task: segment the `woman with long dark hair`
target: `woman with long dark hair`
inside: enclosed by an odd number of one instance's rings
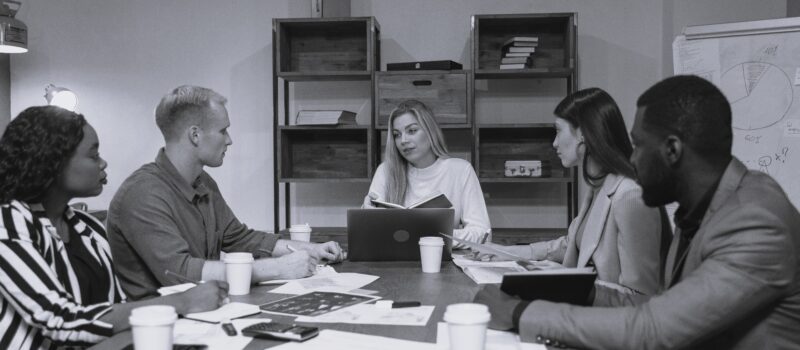
[[[652,295],[658,291],[661,278],[661,263],[671,238],[670,226],[664,209],[646,207],[641,197],[642,189],[635,181],[635,171],[629,160],[633,150],[623,118],[616,103],[608,93],[598,88],[588,88],[576,92],[563,99],[554,110],[556,134],[553,145],[565,168],[581,165],[583,179],[590,187],[583,199],[578,214],[569,226],[567,236],[550,241],[536,243],[526,246],[500,246],[496,247],[533,260],[547,260],[553,262],[539,265],[546,267],[581,267],[594,266],[598,274],[598,280],[615,284],[626,293]]]
[[[73,198],[92,197],[100,194],[106,181],[106,162],[100,157],[98,136],[82,115],[55,106],[29,107],[11,121],[0,140],[0,325],[0,349],[52,349],[62,346],[81,346],[98,342],[115,333],[129,328],[128,318],[133,308],[153,304],[172,305],[179,314],[210,310],[218,307],[227,294],[225,283],[206,282],[183,293],[136,302],[127,303],[116,276],[103,224],[85,212],[70,208],[69,203]]]

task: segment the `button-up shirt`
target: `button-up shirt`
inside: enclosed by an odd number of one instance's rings
[[[220,260],[220,252],[255,252],[259,249],[273,250],[278,237],[264,232],[252,230],[238,220],[222,196],[216,183],[206,172],[202,172],[191,184],[185,181],[161,148],[154,163],[146,164],[136,171],[123,183],[110,204],[107,226],[113,255],[117,264],[119,277],[126,294],[132,299],[138,299],[155,294],[158,287],[181,283],[173,277],[164,274],[166,269],[196,280],[201,280],[203,266],[207,260]]]

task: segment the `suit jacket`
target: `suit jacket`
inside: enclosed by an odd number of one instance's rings
[[[533,243],[532,248],[534,259],[546,259],[560,262],[567,267],[585,267],[592,260],[598,274],[598,279],[620,285],[629,293],[651,295],[660,290],[662,256],[668,246],[672,235],[667,216],[663,209],[647,207],[641,198],[641,189],[632,179],[610,173],[597,193],[592,207],[591,193],[587,192],[577,216],[569,226],[567,236],[549,242]],[[576,240],[579,225],[586,220],[579,248]]]
[[[676,276],[671,270],[676,260],[677,238],[672,244],[667,262],[667,286],[674,284],[662,293],[635,307],[595,308],[536,301],[526,308],[520,320],[520,333],[524,341],[530,341],[540,336],[574,346],[607,349],[662,349],[685,348],[713,349],[800,349],[800,248],[800,215],[774,180],[761,172],[747,170],[741,162],[734,158],[725,171],[699,228],[688,248],[682,273]]]

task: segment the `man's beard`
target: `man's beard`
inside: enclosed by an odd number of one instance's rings
[[[676,187],[676,178],[673,171],[665,164],[657,164],[655,161],[647,165],[647,170],[644,172],[647,178],[643,178],[641,172],[637,174],[638,182],[642,188],[642,198],[645,204],[650,207],[655,207],[664,205],[675,201],[676,197],[675,193]]]

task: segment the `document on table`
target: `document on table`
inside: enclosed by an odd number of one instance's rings
[[[271,348],[277,350],[313,349],[338,350],[372,350],[376,349],[387,350],[406,350],[410,349],[419,350],[442,350],[436,344],[398,339],[378,336],[332,330],[322,330],[318,336],[302,343],[294,342],[289,342],[285,344]]]
[[[158,288],[157,292],[162,296],[183,292],[187,290],[196,286],[196,284],[192,283],[185,283],[181,284],[173,285]]]
[[[503,274],[510,272],[525,272],[527,270],[514,261],[478,261],[465,258],[461,256],[453,256],[453,262],[462,269],[465,274],[478,284],[486,284],[493,283],[498,284],[502,282]]]
[[[309,293],[315,291],[338,292],[344,293],[356,289],[363,287],[377,280],[380,276],[369,275],[357,273],[336,273],[338,274],[328,275],[291,281],[281,286],[269,291],[272,293],[291,294],[296,295]]]
[[[256,305],[238,302],[231,302],[222,306],[215,310],[205,312],[191,313],[184,316],[187,318],[206,322],[217,323],[224,321],[222,320],[231,319],[235,319],[260,313],[261,309]]]
[[[546,350],[545,345],[532,343],[521,342],[518,334],[511,332],[499,331],[488,329],[487,330],[485,346],[485,350]],[[437,345],[439,349],[450,349],[450,344],[448,326],[446,322],[439,322],[437,330]]]
[[[435,308],[433,305],[425,306],[402,308],[379,308],[374,304],[359,304],[340,310],[319,316],[314,317],[300,316],[294,322],[327,323],[371,324],[386,325],[425,326]]]
[[[315,273],[311,276],[299,279],[292,279],[274,280],[264,281],[257,283],[260,285],[265,285],[282,284],[294,281],[306,280],[321,277],[334,275],[338,274],[332,266],[326,265],[317,265],[316,268]]]
[[[243,336],[241,333],[242,329],[256,323],[265,322],[270,322],[271,320],[267,318],[249,318],[247,319],[238,319],[231,322],[237,331],[237,336],[229,336],[225,333],[220,324],[215,324],[185,319],[181,319],[176,322],[173,329],[173,343],[177,345],[197,345],[202,344],[207,346],[209,350],[236,350],[243,349],[252,341],[252,337]]]

